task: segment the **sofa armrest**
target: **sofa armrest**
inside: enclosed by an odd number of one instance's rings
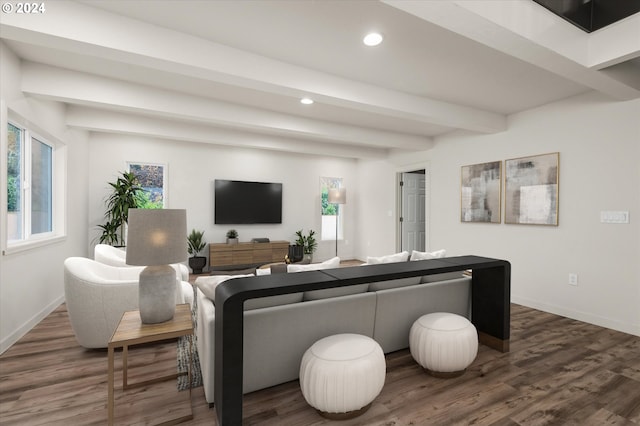
[[[195,292],[194,287],[189,282],[183,281],[179,281],[178,293],[176,291],[176,304],[184,303],[188,303],[192,309],[194,305]]]
[[[172,267],[176,270],[176,274],[179,279],[183,281],[189,281],[189,270],[187,266],[181,263],[177,263],[175,264],[171,264]]]
[[[70,322],[78,343],[85,348],[105,348],[124,312],[138,308],[138,281],[124,281],[108,280],[98,283],[78,279],[65,271],[65,299]]]
[[[212,301],[205,296],[200,290],[196,288],[197,317],[196,326],[196,337],[197,347],[201,370],[203,386],[206,400],[210,404],[214,402],[214,376],[215,354],[215,307]]]

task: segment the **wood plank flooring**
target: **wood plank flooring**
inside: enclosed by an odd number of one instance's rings
[[[406,350],[387,355],[387,378],[382,392],[365,414],[351,421],[333,422],[322,418],[306,404],[296,381],[246,395],[244,399],[244,425],[379,425],[383,426],[416,425],[640,425],[640,338],[517,305],[512,305],[511,352],[503,354],[481,345],[475,362],[462,377],[451,379],[437,379],[423,373]],[[107,351],[82,349],[76,342],[68,320],[66,306],[62,305],[0,357],[0,425],[104,425],[107,418]],[[116,388],[116,424],[130,425],[155,424],[188,411],[188,392],[177,392],[175,381],[125,391]],[[131,377],[137,368],[140,379],[176,369],[176,342],[167,342],[130,350]],[[208,407],[201,387],[193,390],[192,403],[194,418],[183,425],[217,425],[215,410]],[[121,357],[116,353],[116,383],[121,383]]]

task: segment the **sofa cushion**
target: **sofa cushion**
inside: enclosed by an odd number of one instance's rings
[[[303,299],[303,295],[302,292],[296,293],[265,297],[246,300],[244,304],[244,310],[249,310],[301,302]],[[215,290],[218,285],[230,279],[245,277],[250,277],[255,276],[252,274],[248,274],[244,275],[220,275],[204,277],[198,277],[195,282],[195,285],[201,290],[204,295],[215,303]]]
[[[406,262],[409,258],[409,251],[405,251],[389,255],[377,257],[367,257],[366,265],[379,264],[401,262]]]
[[[256,275],[260,276],[263,275],[267,275],[283,273],[287,273],[287,264],[282,262],[283,263],[274,263],[262,266],[256,269]]]
[[[321,290],[317,290],[304,292],[303,300],[306,301],[317,300],[356,294],[360,293],[364,293],[368,291],[369,285],[368,283],[366,284],[357,285],[342,287],[338,287]]]
[[[455,313],[466,317],[470,316],[471,286],[471,280],[467,278],[453,281],[418,285],[380,291],[376,293],[376,313],[374,331],[374,338],[382,347],[385,353],[403,349],[409,347],[409,333],[411,326],[416,319],[425,314],[435,312],[446,312]]]
[[[411,261],[420,260],[425,260],[438,258],[442,258],[446,256],[446,251],[445,249],[441,249],[433,252],[421,252],[413,250],[411,254],[410,259]]]
[[[367,292],[368,288],[368,284],[361,285],[333,288],[321,290],[308,291],[304,293],[303,299],[304,301],[317,300]],[[292,273],[327,269],[338,268],[340,263],[340,257],[335,257],[323,262],[312,264],[292,264],[288,265],[288,272]]]
[[[423,277],[417,276],[418,277],[413,277],[374,282],[369,284],[368,291],[376,291],[389,289],[403,287],[420,284]]]
[[[281,295],[271,296],[264,297],[246,300],[244,304],[244,309],[245,311],[257,309],[298,303],[303,301],[303,295],[302,291],[297,293],[285,294]]]

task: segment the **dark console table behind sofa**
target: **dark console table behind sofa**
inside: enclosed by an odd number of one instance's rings
[[[472,321],[478,331],[481,343],[503,352],[509,352],[510,324],[510,263],[503,260],[473,256],[462,256],[437,259],[312,271],[303,273],[263,276],[259,279],[249,278],[238,278],[218,286],[216,290],[215,353],[214,393],[215,406],[219,423],[224,426],[242,424],[243,384],[243,305],[245,300],[268,296],[354,285],[379,281],[467,270],[472,269]]]

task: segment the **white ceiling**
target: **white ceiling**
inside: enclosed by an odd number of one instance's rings
[[[386,155],[389,149],[429,149],[434,137],[455,130],[489,133],[506,130],[508,115],[596,89],[617,100],[631,99],[640,96],[633,70],[640,76],[640,69],[630,65],[631,76],[609,73],[567,57],[568,46],[550,47],[546,34],[557,33],[576,42],[589,36],[529,0],[506,2],[431,1],[427,2],[302,0],[294,1],[91,0],[46,2],[47,12],[39,16],[2,15],[0,37],[24,61],[22,89],[27,94],[68,103],[68,125],[89,130],[281,150],[359,157]],[[496,20],[506,13],[536,17],[542,31],[527,27],[527,35]],[[640,55],[634,42],[629,49],[607,55],[607,65],[632,64]],[[376,48],[363,46],[361,39],[370,29],[380,31],[386,39]],[[299,98],[306,95],[317,101],[311,106],[300,105]]]

